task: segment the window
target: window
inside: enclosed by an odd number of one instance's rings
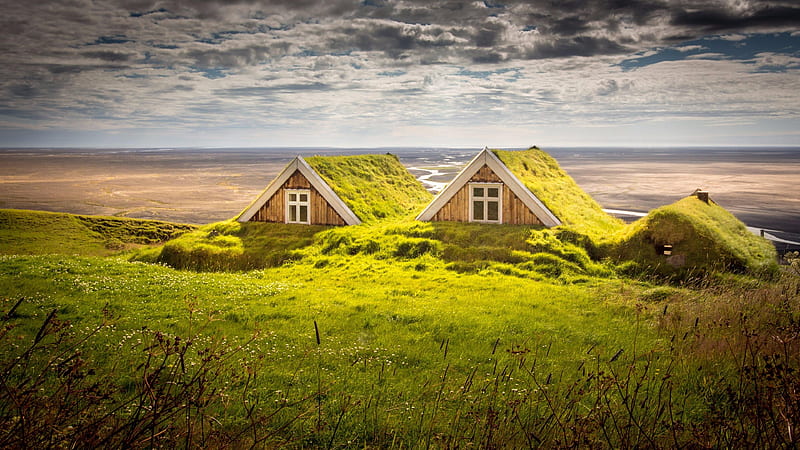
[[[310,224],[310,215],[309,211],[310,197],[310,190],[286,190],[286,223]]]
[[[672,254],[673,246],[670,244],[664,244],[662,245],[656,245],[656,250],[657,254],[662,255],[671,256]]]
[[[502,207],[502,184],[498,183],[472,183],[469,185],[470,193],[470,207],[469,216],[471,222],[501,223],[502,219],[501,215]]]

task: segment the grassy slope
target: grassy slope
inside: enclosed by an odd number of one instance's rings
[[[95,255],[99,256],[112,254],[135,246],[160,243],[166,241],[194,228],[193,226],[156,221],[109,217],[72,215],[73,214],[15,210],[0,210],[0,254],[43,254],[50,253]]]
[[[333,228],[307,235],[313,243],[298,252],[304,258],[280,267],[243,273],[197,273],[109,258],[66,256],[0,256],[0,304],[5,312],[17,299],[25,298],[12,318],[16,326],[5,336],[16,344],[0,346],[4,360],[11,361],[26,345],[50,311],[72,321],[77,334],[113,317],[110,324],[80,347],[80,361],[92,370],[86,382],[111,379],[125,387],[123,394],[138,386],[144,359],[155,356],[192,377],[208,352],[229,349],[218,385],[214,380],[195,408],[216,418],[208,427],[236,432],[252,403],[268,415],[259,432],[272,435],[272,444],[315,446],[336,445],[421,447],[440,441],[442,446],[483,445],[529,446],[534,438],[547,448],[571,442],[616,447],[650,446],[650,438],[665,447],[705,439],[709,446],[726,444],[712,435],[693,432],[691,426],[710,412],[728,414],[723,408],[727,374],[740,387],[743,380],[734,373],[739,353],[732,353],[733,363],[721,361],[711,346],[737,344],[727,334],[714,341],[714,333],[730,333],[730,328],[710,329],[718,318],[706,311],[699,329],[696,309],[718,300],[682,289],[654,287],[623,279],[587,277],[582,284],[564,284],[562,279],[509,276],[494,269],[465,273],[447,269],[447,257],[466,262],[472,253],[447,255],[449,245],[467,248],[517,246],[527,230],[490,227],[384,222],[371,226]],[[281,246],[309,228],[223,222],[198,231],[198,240],[260,239],[264,247]],[[194,343],[184,359],[170,361],[157,340],[177,335]],[[51,216],[27,215],[27,228],[49,227]],[[73,233],[31,236],[31,239],[72,239]],[[694,345],[709,354],[698,360],[689,352]],[[314,342],[314,321],[320,326],[320,344]],[[561,429],[551,420],[555,413],[565,425]],[[740,326],[749,333],[756,325],[750,321]],[[670,399],[669,416],[664,415],[666,398]],[[35,247],[49,253],[56,245]],[[730,318],[743,317],[732,306]]]
[[[432,195],[405,168],[393,154],[380,155],[332,156],[316,156],[305,159],[334,190],[362,221],[367,222],[386,218],[402,216],[411,216],[418,213],[432,199]]]
[[[566,225],[579,232],[590,236],[595,239],[599,239],[619,230],[624,226],[623,222],[606,214],[595,200],[579,187],[575,181],[560,167],[556,160],[542,150],[535,147],[524,151],[514,151],[492,150],[498,157],[526,186],[535,195]]]
[[[677,202],[654,210],[645,217],[628,226],[620,235],[617,242],[613,247],[612,254],[619,260],[632,260],[659,273],[671,275],[685,270],[704,269],[719,269],[753,273],[770,272],[776,269],[776,252],[774,246],[768,241],[751,233],[741,221],[720,206],[712,202],[707,204],[694,197],[687,197]],[[673,244],[673,254],[685,257],[686,267],[673,267],[666,263],[666,256],[656,254],[655,245]]]
[[[166,243],[161,247],[140,251],[133,255],[132,259],[137,261],[166,264],[174,268],[207,271],[247,270],[277,266],[296,257],[294,252],[313,243],[314,237],[317,233],[328,228],[323,226],[300,226],[287,224],[250,222],[242,223],[231,220],[206,225]]]
[[[18,312],[22,325],[14,330],[14,339],[32,336],[49,311],[56,309],[60,318],[71,320],[79,331],[93,327],[111,315],[114,324],[89,341],[81,356],[104,378],[112,370],[119,383],[135,384],[147,346],[155,331],[190,338],[195,344],[185,362],[189,370],[201,360],[196,351],[221,345],[244,346],[231,362],[231,385],[213,385],[229,399],[209,412],[221,426],[232,427],[244,416],[241,399],[248,399],[268,411],[281,401],[299,402],[306,417],[280,433],[289,441],[293,433],[313,435],[317,386],[321,382],[325,393],[322,408],[327,425],[320,431],[327,441],[337,417],[348,411],[338,428],[337,443],[374,441],[380,447],[395,439],[406,447],[422,446],[426,434],[470,435],[470,420],[461,424],[462,430],[452,429],[461,406],[482,416],[487,415],[485,401],[504,403],[524,400],[536,386],[519,363],[527,354],[535,360],[538,382],[569,385],[581,366],[610,360],[620,348],[658,348],[660,340],[651,328],[639,330],[638,315],[630,302],[620,298],[620,285],[599,281],[587,287],[527,281],[494,273],[461,274],[446,270],[431,257],[408,261],[382,260],[363,255],[329,255],[327,266],[320,268],[304,263],[242,274],[181,272],[165,267],[105,259],[50,255],[0,258],[0,290],[13,299],[26,297]],[[445,393],[437,416],[430,417],[433,400],[442,388]],[[257,374],[243,392],[242,368]],[[474,377],[475,391],[466,396],[460,389]],[[321,345],[314,344],[314,321],[320,326]],[[498,375],[502,392],[491,393],[493,380]],[[248,340],[259,329],[256,340]]]

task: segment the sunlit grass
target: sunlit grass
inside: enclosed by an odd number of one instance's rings
[[[142,245],[162,243],[196,227],[189,225],[177,224],[157,221],[97,216],[87,216],[37,211],[11,210],[0,210],[0,254],[41,254],[48,253],[77,254],[105,256]]]
[[[602,240],[612,233],[622,228],[625,224],[620,220],[612,217],[603,211],[600,205],[590,196],[561,168],[556,160],[540,149],[533,147],[524,151],[515,151],[493,150],[498,157],[525,185],[539,199],[567,226],[596,240]]]
[[[362,221],[370,222],[381,219],[413,216],[420,212],[433,197],[412,174],[410,174],[394,154],[379,155],[329,156],[317,156],[305,158],[309,165],[313,167]]]
[[[316,447],[604,446],[609,447],[672,447],[692,444],[735,446],[769,438],[771,443],[792,443],[781,431],[766,435],[752,415],[767,409],[795,420],[782,393],[794,389],[789,372],[775,369],[773,351],[793,370],[797,363],[790,336],[797,331],[797,285],[731,275],[710,276],[690,289],[644,282],[619,276],[616,266],[595,259],[586,237],[566,229],[427,223],[407,219],[336,228],[226,222],[207,225],[135,257],[156,262],[170,245],[198,272],[127,260],[129,255],[107,258],[58,254],[0,256],[1,315],[6,324],[0,378],[13,392],[28,392],[27,401],[0,403],[9,419],[0,440],[19,437],[14,404],[41,404],[26,413],[41,439],[59,428],[61,441],[93,442],[97,423],[129,432],[112,434],[118,446],[157,445],[248,445]],[[719,420],[741,422],[735,435],[724,434]],[[95,385],[112,393],[93,402],[78,400],[94,394]],[[44,236],[31,236],[33,249],[55,254],[55,246],[34,244]],[[763,384],[748,373],[779,380],[782,385]],[[771,392],[774,403],[756,402],[759,392]],[[120,409],[114,416],[104,416],[108,404]],[[50,408],[64,414],[34,415]],[[43,380],[33,390],[27,380]],[[61,395],[37,395],[52,389]],[[161,423],[157,417],[176,417]],[[55,441],[36,441],[44,447]]]

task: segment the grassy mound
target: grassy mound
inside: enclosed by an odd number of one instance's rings
[[[534,147],[523,151],[515,151],[493,150],[494,154],[520,179],[531,192],[535,195],[567,226],[596,240],[620,230],[625,225],[622,221],[606,214],[598,203],[590,196],[561,168],[556,160],[540,149]]]
[[[523,278],[570,283],[585,281],[587,276],[609,277],[613,273],[602,264],[592,261],[584,247],[560,240],[555,232],[524,225],[501,225],[447,222],[397,222],[380,226],[336,227],[317,235],[314,247],[309,247],[305,255],[311,259],[317,258],[316,267],[328,265],[330,256],[370,255],[377,259],[416,260],[416,270],[423,271],[432,265],[441,266],[459,273],[491,272]]]
[[[620,234],[618,241],[610,247],[610,255],[619,261],[633,261],[639,266],[633,269],[670,277],[677,276],[684,277],[698,271],[719,270],[755,274],[768,273],[777,270],[776,251],[770,242],[751,233],[743,223],[726,210],[712,201],[708,204],[694,197],[687,197],[673,204],[653,210],[645,217],[632,224]]]
[[[167,243],[161,247],[138,252],[131,259],[137,261],[165,264],[173,268],[203,271],[234,271],[256,269],[278,266],[286,261],[298,258],[294,251],[312,244],[315,234],[327,228],[323,226],[302,226],[272,223],[247,222],[241,223],[232,220],[206,225],[199,228]]]
[[[428,203],[432,200],[432,196],[413,175],[412,176],[393,154],[380,155],[330,156],[317,156],[305,158],[309,165],[317,171],[320,175],[353,211],[361,220],[367,222],[379,219],[417,214]]]
[[[125,218],[75,215],[71,214],[21,210],[0,210],[0,254],[77,254],[91,256],[105,256],[142,245],[157,244],[169,240],[195,228],[195,226],[157,221]]]

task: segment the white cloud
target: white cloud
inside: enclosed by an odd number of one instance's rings
[[[674,47],[675,50],[685,53],[686,52],[697,51],[706,49],[706,48],[700,45],[688,45],[684,46]]]
[[[696,60],[705,59],[727,59],[728,55],[720,53],[703,53],[699,54],[691,55],[686,56],[686,59],[692,59]]]
[[[748,37],[744,34],[727,34],[729,35],[725,35],[719,36],[719,39],[729,41],[742,41],[746,39]]]

